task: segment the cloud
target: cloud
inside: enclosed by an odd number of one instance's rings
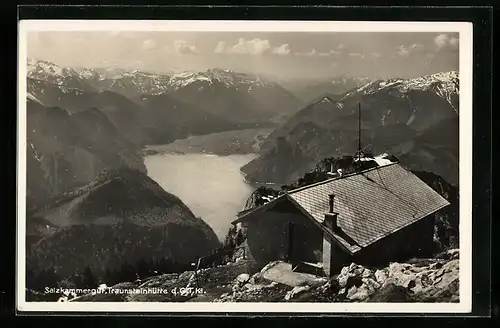
[[[282,44],[281,46],[273,48],[272,51],[273,54],[282,55],[286,55],[290,54],[291,50],[289,45],[287,44]]]
[[[413,53],[421,50],[424,48],[422,44],[418,44],[416,43],[409,46],[401,45],[400,44],[397,48],[397,54],[402,57],[408,57]]]
[[[459,44],[459,39],[456,37],[451,37],[447,34],[440,34],[434,38],[434,42],[437,48],[437,50],[440,50],[446,48],[457,48]]]
[[[364,54],[355,52],[352,52],[348,54],[349,57],[358,58],[359,58],[363,59],[365,56]]]
[[[217,54],[221,54],[225,52],[226,50],[226,42],[224,41],[219,41],[216,46],[214,52]]]
[[[198,54],[199,52],[195,45],[191,44],[186,41],[182,40],[177,40],[175,41],[174,42],[174,47],[175,51],[179,54]]]
[[[331,50],[324,52],[319,52],[314,48],[309,51],[310,52],[302,53],[296,53],[294,54],[300,56],[315,57],[317,56],[322,57],[326,57],[340,54],[340,51],[335,50]]]
[[[155,49],[157,45],[155,41],[151,39],[150,39],[143,41],[142,48],[147,51]]]
[[[345,45],[341,43],[337,46],[337,49],[344,49],[345,47]]]
[[[270,53],[277,55],[287,55],[291,53],[291,49],[289,44],[282,44],[278,46],[272,47],[270,42],[267,40],[257,38],[248,40],[244,38],[239,38],[238,42],[231,46],[227,45],[226,41],[219,41],[214,49],[214,53],[219,54],[229,53],[229,54],[252,55],[260,55]]]
[[[434,38],[434,41],[438,48],[439,49],[446,46],[448,42],[448,35],[446,34],[440,34]]]
[[[228,50],[228,52],[238,54],[242,54],[259,55],[268,52],[271,48],[269,40],[264,40],[256,38],[257,39],[247,40],[243,38],[240,38],[237,43]]]
[[[380,58],[381,56],[381,54],[377,52],[373,52],[372,54],[371,52],[371,56],[376,58]]]
[[[453,47],[457,47],[459,44],[459,39],[457,37],[453,37],[449,39],[449,45]]]
[[[400,56],[404,57],[408,57],[410,55],[410,51],[405,46],[401,45],[398,47],[397,54]]]

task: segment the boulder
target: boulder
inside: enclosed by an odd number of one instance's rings
[[[310,286],[296,286],[285,295],[284,299],[287,301],[292,299],[297,296],[297,295],[309,290],[310,290]]]
[[[347,288],[347,293],[346,298],[352,300],[354,296],[357,292],[357,288],[358,289],[356,286],[353,286],[348,289]]]
[[[369,269],[365,268],[361,275],[363,278],[367,278],[373,275],[373,272]]]
[[[362,285],[362,286],[358,288],[359,287],[354,286],[349,289],[349,291],[347,295],[347,298],[352,301],[362,301],[366,299],[372,294],[376,291],[374,290],[370,290],[366,285]]]
[[[335,279],[330,279],[330,280],[326,282],[326,283],[319,287],[318,286],[318,291],[323,294],[338,294],[340,290],[340,286],[337,280]]]
[[[249,274],[245,273],[241,273],[243,274],[238,275],[236,279],[236,281],[240,284],[244,284],[250,280],[250,278]]]
[[[364,285],[368,287],[370,289],[375,290],[381,287],[381,284],[377,282],[377,281],[372,278],[364,278],[362,279],[363,285]]]
[[[376,281],[380,284],[384,284],[388,277],[387,273],[383,270],[377,270],[375,273],[375,277]]]

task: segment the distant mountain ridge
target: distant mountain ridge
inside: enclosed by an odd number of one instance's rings
[[[348,92],[337,99],[330,97],[324,97],[299,111],[286,122],[273,131],[264,141],[260,149],[260,156],[242,168],[248,180],[256,182],[266,182],[287,183],[297,179],[310,169],[322,158],[352,154],[356,151],[358,139],[358,104],[361,104],[362,145],[375,153],[394,152],[406,166],[437,171],[449,182],[455,184],[458,180],[458,166],[453,165],[458,159],[458,131],[458,73],[453,71],[434,74],[412,79],[394,79],[372,82]],[[436,133],[439,124],[443,124],[442,134]]]
[[[267,122],[271,120],[283,121],[283,112],[285,117],[299,109],[301,102],[291,93],[278,84],[258,75],[240,73],[229,70],[217,69],[210,69],[200,72],[186,72],[171,74],[159,74],[144,72],[138,70],[130,71],[114,70],[107,72],[107,70],[62,68],[51,62],[31,59],[28,62],[28,78],[45,81],[63,88],[70,88],[96,92],[111,91],[121,94],[127,97],[137,97],[141,95],[156,95],[167,94],[179,100],[218,116],[222,119],[239,123],[258,122]]]
[[[359,96],[359,94],[366,95],[372,94],[383,91],[393,92],[395,96],[404,97],[411,91],[426,91],[433,92],[438,96],[447,101],[458,114],[459,77],[459,73],[456,71],[449,71],[447,72],[441,72],[429,75],[408,79],[394,78],[387,80],[379,80],[368,83],[355,90],[346,93],[340,100],[342,101]]]

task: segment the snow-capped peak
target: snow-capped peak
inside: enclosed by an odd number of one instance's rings
[[[234,71],[227,69],[221,69],[215,68],[200,72],[183,72],[172,75],[169,84],[175,89],[179,89],[185,87],[191,83],[198,82],[206,83],[210,85],[218,83],[225,85],[227,87],[235,87],[244,89],[247,88],[249,92],[253,88],[258,87],[265,88],[274,86],[274,84],[265,78],[255,75],[234,72]]]
[[[457,111],[459,110],[456,108],[452,98],[458,95],[459,89],[459,76],[457,71],[450,71],[448,72],[442,72],[419,77],[411,78],[407,79],[395,78],[384,80],[379,80],[368,83],[346,94],[341,100],[345,100],[353,96],[361,94],[363,95],[372,94],[383,90],[387,90],[402,97],[409,91],[433,91],[440,97],[446,100]]]
[[[78,77],[78,73],[74,69],[70,68],[63,68],[49,61],[41,60],[29,59],[27,65],[28,77],[38,78],[43,77],[50,77],[56,80],[64,79],[70,77]]]
[[[27,77],[35,80],[39,80],[47,82],[53,85],[57,85],[61,88],[79,89],[82,90],[93,89],[85,82],[85,78],[73,68],[67,68],[59,66],[49,61],[33,59],[28,59],[27,64]],[[88,75],[94,74],[89,70],[82,70]]]

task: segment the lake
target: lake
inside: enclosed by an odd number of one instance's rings
[[[253,154],[220,156],[208,154],[171,154],[159,153],[145,157],[145,163],[150,177],[158,183],[167,191],[177,196],[192,210],[195,215],[200,217],[210,225],[219,238],[223,240],[231,226],[230,222],[236,219],[236,213],[242,209],[245,202],[253,191],[252,187],[245,182],[243,174],[239,171],[240,167],[249,162],[257,156]]]

